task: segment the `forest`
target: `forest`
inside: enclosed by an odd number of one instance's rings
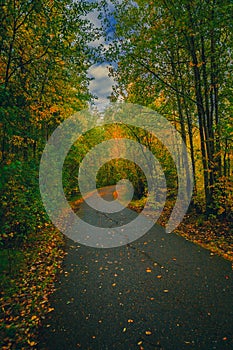
[[[1,0],[0,5],[0,144],[0,209],[1,231],[0,239],[1,279],[1,334],[2,349],[33,348],[36,344],[36,335],[42,316],[52,311],[49,305],[49,296],[53,291],[53,284],[61,266],[64,255],[64,237],[52,224],[42,203],[39,187],[39,166],[42,153],[46,143],[53,132],[61,123],[72,115],[92,106],[96,98],[90,92],[88,70],[95,63],[108,62],[109,74],[115,81],[109,101],[113,104],[121,101],[146,107],[162,115],[171,123],[182,138],[190,154],[194,181],[193,194],[189,209],[177,232],[187,238],[232,261],[233,179],[233,86],[233,3],[229,0],[185,0],[177,1],[157,0],[113,1]],[[128,138],[146,146],[159,159],[166,178],[168,190],[166,204],[158,222],[163,226],[167,222],[177,195],[177,173],[171,157],[165,146],[151,134],[142,129],[125,124],[108,124],[89,131],[80,137],[72,147],[64,163],[63,183],[66,196],[71,203],[81,200],[78,184],[78,169],[84,156],[97,144],[113,138]],[[134,197],[128,207],[140,212],[144,206],[147,194],[147,183],[144,174],[137,164],[125,161],[116,149],[115,156],[99,170],[96,187],[114,185],[122,178],[128,178],[134,186]],[[94,11],[98,11],[101,28],[96,28],[89,15]],[[100,113],[93,108],[93,116],[108,119],[110,107]],[[89,44],[102,37],[106,44],[94,47]],[[85,125],[89,122],[80,115],[80,123]]]

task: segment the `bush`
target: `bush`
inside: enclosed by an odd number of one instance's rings
[[[0,183],[0,200],[2,204],[0,213],[1,217],[1,227],[0,244],[5,247],[12,247],[16,245],[19,245],[25,241],[30,233],[36,232],[44,222],[48,221],[42,202],[40,198],[38,178],[38,166],[34,160],[26,163],[15,160],[17,161],[8,162],[3,168]]]

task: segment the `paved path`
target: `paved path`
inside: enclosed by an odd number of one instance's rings
[[[162,349],[167,350],[200,349],[206,350],[215,349],[233,349],[233,275],[230,262],[224,260],[174,234],[166,234],[161,226],[155,225],[149,232],[137,241],[123,247],[107,249],[97,249],[84,246],[67,239],[67,255],[64,261],[64,269],[57,284],[57,291],[52,295],[51,302],[54,311],[49,314],[40,332],[39,350],[68,350],[83,349],[97,350]],[[88,209],[84,202],[79,211],[79,215],[88,222],[107,226],[110,220],[105,216]],[[126,223],[137,214],[127,209],[124,213]],[[117,218],[122,222],[123,216]]]

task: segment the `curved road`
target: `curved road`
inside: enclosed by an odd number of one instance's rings
[[[233,349],[233,275],[230,262],[224,260],[174,234],[166,234],[162,227],[155,225],[150,231],[138,240],[128,245],[119,248],[99,249],[84,246],[67,239],[67,254],[64,261],[64,268],[56,285],[57,291],[51,296],[51,303],[55,310],[49,314],[40,331],[39,350],[71,350],[80,349],[101,350],[158,349],[171,350],[194,349]],[[77,214],[88,223],[107,227],[112,222],[120,224],[128,222],[138,214],[126,208],[121,214],[104,215],[92,209],[83,202]],[[101,193],[106,199],[111,200],[114,188],[109,188]]]

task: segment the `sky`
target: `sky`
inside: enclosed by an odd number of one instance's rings
[[[109,72],[108,69],[109,63],[105,62],[103,63],[95,64],[89,68],[88,73],[89,77],[94,79],[90,83],[89,88],[90,92],[99,98],[95,101],[95,105],[99,111],[103,110],[105,106],[107,106],[109,102],[108,96],[110,96],[112,91],[112,85],[114,85],[113,78],[108,76]],[[98,12],[95,10],[88,15],[88,19],[96,26],[94,27],[101,28],[101,23],[98,17]],[[104,37],[92,42],[89,46],[97,48],[101,43],[106,48],[106,43]]]

